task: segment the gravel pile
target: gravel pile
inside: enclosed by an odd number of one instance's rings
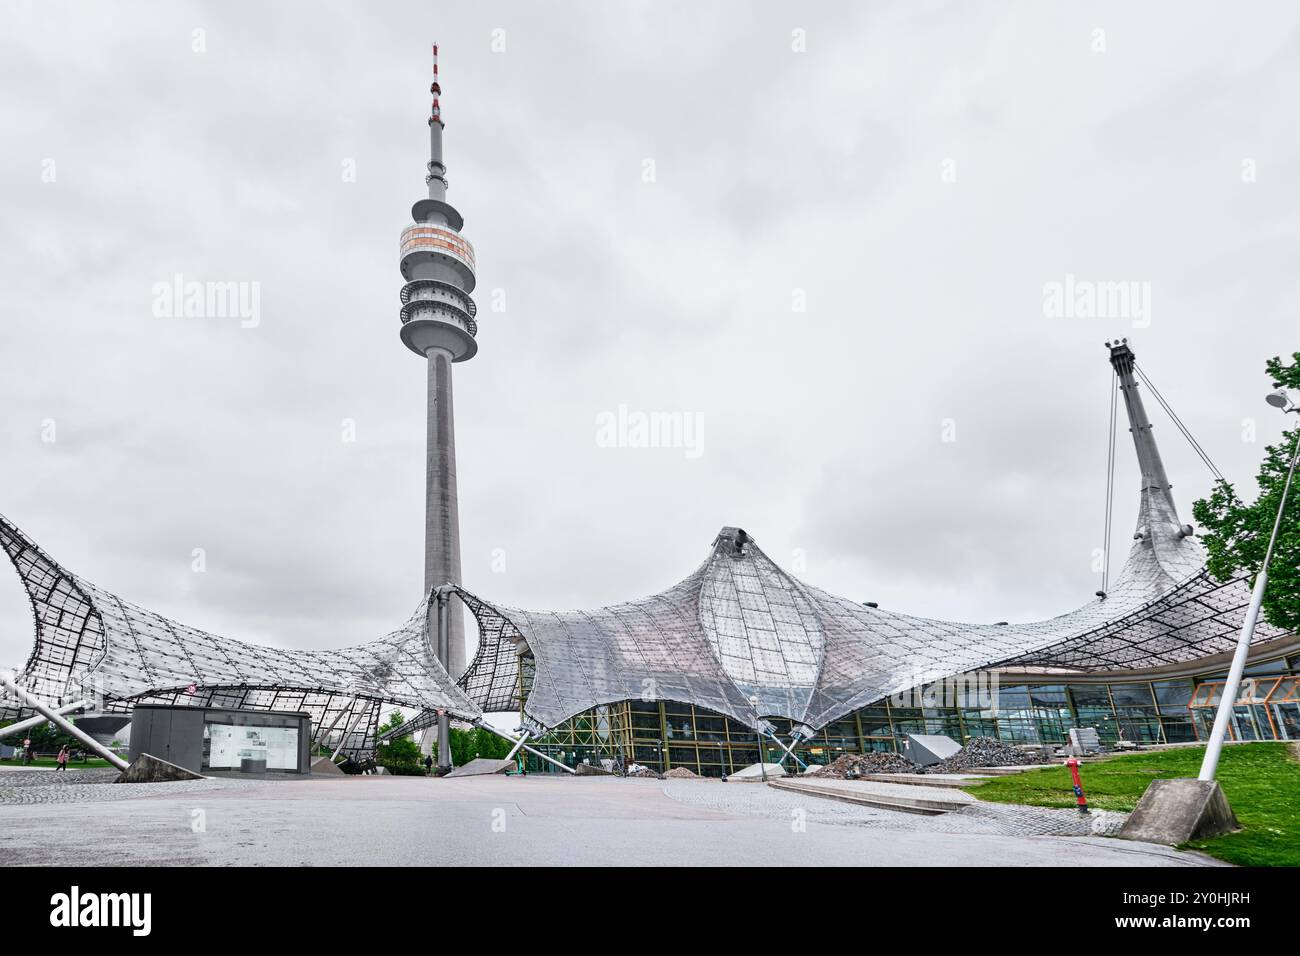
[[[663,774],[663,777],[671,779],[680,778],[698,778],[698,775],[685,767],[677,767],[671,769]]]
[[[1040,761],[1036,756],[988,737],[977,737],[971,739],[962,749],[945,760],[924,768],[925,773],[960,773],[964,771],[989,767],[1029,765]]]
[[[917,769],[910,761],[898,754],[886,752],[872,752],[865,754],[848,754],[838,757],[820,772],[820,777],[845,779],[850,776],[880,773],[915,773]]]
[[[624,773],[628,777],[645,777],[656,778],[661,777],[659,773],[647,767],[637,764],[630,764]]]

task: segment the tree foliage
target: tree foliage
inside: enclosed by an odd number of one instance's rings
[[[24,732],[5,738],[2,742],[20,749],[23,738],[31,738],[33,752],[44,754],[55,754],[63,746],[68,746],[70,750],[85,750],[87,746],[49,721],[31,728]],[[0,722],[0,726],[6,726],[13,721]]]
[[[475,727],[464,729],[452,727],[450,732],[452,764],[460,767],[476,757],[501,759],[507,755],[512,746],[508,741],[484,729]],[[414,735],[393,739],[380,745],[376,755],[376,762],[395,774],[424,774],[424,756]],[[405,721],[400,711],[394,710],[379,728],[379,735],[402,725]]]
[[[1284,432],[1280,443],[1268,446],[1256,480],[1260,491],[1252,504],[1243,501],[1229,482],[1218,482],[1209,497],[1196,502],[1192,513],[1202,528],[1201,538],[1207,550],[1207,567],[1213,577],[1221,581],[1242,575],[1253,581],[1261,568],[1300,431],[1300,427]],[[1263,605],[1264,618],[1273,626],[1287,630],[1300,629],[1300,486],[1293,484],[1280,525],[1275,552],[1269,567],[1269,581]],[[1300,352],[1295,352],[1288,366],[1278,356],[1266,362],[1266,371],[1275,387],[1300,392]]]
[[[499,759],[506,757],[512,746],[508,741],[482,728],[474,728],[465,729],[452,728],[450,736],[452,761],[455,766],[461,766],[477,757]]]
[[[391,773],[401,775],[423,774],[423,757],[418,744],[413,736],[408,735],[390,740],[379,745],[376,756],[376,763],[384,767]],[[400,711],[394,710],[380,727],[378,732],[380,735],[403,724],[404,718]]]

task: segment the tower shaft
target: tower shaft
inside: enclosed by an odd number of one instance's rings
[[[445,349],[434,347],[426,355],[428,380],[427,391],[426,497],[424,575],[425,593],[446,583],[461,584],[461,554],[455,449],[452,354]],[[449,610],[449,659],[442,662],[452,677],[459,677],[466,667],[463,613],[454,601]]]

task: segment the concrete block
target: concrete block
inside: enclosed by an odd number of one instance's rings
[[[930,799],[896,795],[907,789],[900,787],[886,795],[864,789],[855,791],[852,784],[847,787],[828,785],[824,782],[809,782],[795,780],[771,780],[768,785],[774,788],[808,795],[881,809],[928,816],[934,816],[968,806],[968,802],[952,800]],[[832,785],[838,781],[829,781]]]
[[[320,756],[313,759],[310,766],[310,772],[314,774],[333,775],[346,775],[346,772],[328,756]]]
[[[762,782],[763,776],[762,768],[766,768],[766,777],[771,778],[782,777],[786,775],[786,771],[783,765],[776,763],[768,763],[764,765],[756,763],[729,774],[728,779],[732,781],[745,782],[753,781]]]
[[[1101,752],[1101,744],[1098,733],[1095,728],[1070,728],[1069,733],[1070,744],[1068,749],[1072,755],[1080,756]]]
[[[961,745],[946,735],[915,735],[909,734],[906,739],[903,755],[916,766],[928,766],[942,761],[961,750]]]
[[[206,779],[202,775],[148,754],[144,753],[136,757],[114,782],[123,783],[157,782]]]
[[[1153,780],[1119,834],[1121,838],[1161,844],[1176,845],[1195,839],[1202,839],[1234,831],[1239,825],[1217,781],[1202,781],[1192,778]]]
[[[485,758],[475,758],[462,766],[455,768],[445,775],[447,778],[504,773],[515,767],[515,760]]]
[[[576,771],[578,776],[597,775],[611,775],[611,771],[601,766],[584,763],[577,764]]]

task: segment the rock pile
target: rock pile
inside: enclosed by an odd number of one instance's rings
[[[664,778],[697,778],[698,775],[685,767],[677,767],[671,769],[663,774]]]
[[[1037,759],[1034,755],[1008,745],[996,739],[987,737],[977,737],[971,739],[961,750],[944,760],[923,769],[927,773],[955,773],[989,767],[1026,765],[1036,763]]]
[[[628,765],[625,774],[628,777],[650,777],[657,778],[661,775],[648,767],[634,763]]]
[[[844,779],[853,776],[880,773],[915,773],[917,769],[910,761],[898,754],[885,752],[872,752],[865,754],[846,754],[839,757],[829,764],[820,772],[820,776]]]

